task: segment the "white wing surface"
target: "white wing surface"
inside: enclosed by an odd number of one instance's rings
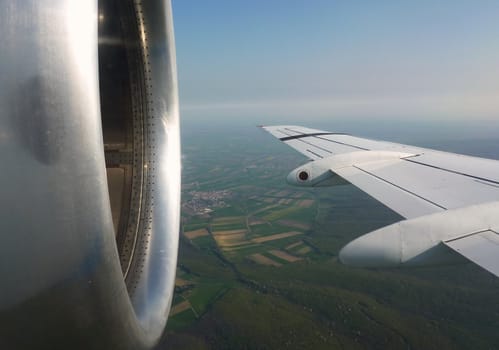
[[[479,265],[499,277],[499,265],[498,261],[499,243],[499,233],[489,230],[484,231],[464,237],[444,242],[447,246],[466,257],[471,261]]]
[[[499,201],[499,161],[456,154],[400,144],[367,139],[339,133],[335,133],[297,126],[266,126],[262,128],[306,156],[312,161],[294,170],[288,177],[288,182],[301,186],[319,186],[341,184],[341,180],[346,180],[409,220],[453,210]],[[474,238],[461,239],[452,244],[438,240],[454,250],[497,275],[499,270],[490,269],[490,260],[499,267],[499,245],[496,240],[483,240],[481,235]],[[474,256],[481,251],[488,252],[489,260],[478,259]],[[473,249],[458,249],[453,246],[463,243],[473,244]],[[497,219],[488,225],[496,225],[499,229],[499,211]],[[475,227],[474,231],[491,229],[494,227]],[[468,211],[458,211],[466,217]],[[445,237],[450,237],[447,231]]]

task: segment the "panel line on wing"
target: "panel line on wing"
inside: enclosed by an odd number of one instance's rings
[[[436,169],[459,175],[464,176],[478,180],[486,181],[495,184],[499,185],[499,182],[485,178],[472,175],[456,171],[449,169],[444,168],[434,165],[421,162],[410,159],[409,160],[407,156],[406,158],[401,158],[401,160],[429,167]]]
[[[324,157],[308,149],[306,151],[322,159],[324,158]]]
[[[306,137],[308,135],[315,138],[342,145],[368,151],[369,149],[358,146],[345,143],[338,141],[325,138],[321,137],[318,136],[323,135],[323,136],[328,135],[336,135],[349,136],[349,134],[343,133],[322,132],[316,133],[307,134],[294,130],[290,128],[286,128],[286,130],[290,131],[301,134],[296,136]],[[281,139],[281,141],[286,141],[282,139]],[[317,148],[318,146],[313,145]],[[298,138],[300,137],[295,137]],[[302,141],[304,140],[299,140]],[[333,152],[328,152],[331,153]]]
[[[284,141],[283,142],[290,140],[303,138],[308,137],[312,137],[324,135],[346,135],[348,134],[341,133],[323,132],[319,133],[313,133],[296,135],[280,138],[280,141]]]
[[[444,240],[444,243],[450,243],[454,241],[458,240],[471,236],[485,232],[490,231],[491,231],[497,234],[497,232],[487,229],[482,229],[477,231],[476,231],[469,233],[468,233],[464,235],[453,238],[452,239]]]
[[[282,130],[282,129],[278,129],[275,131],[277,131],[285,135],[289,136],[293,136],[293,135],[287,132]],[[288,129],[283,129],[285,130],[286,130]]]
[[[319,146],[313,144],[300,139],[300,136],[304,135],[308,135],[309,134],[300,133],[296,131],[290,130],[286,128],[283,129],[277,129],[276,131],[288,136],[284,137],[279,137],[280,140],[289,145],[290,144],[286,141],[293,141],[295,140],[316,148],[325,152],[332,154],[332,152]],[[324,156],[307,148],[305,152],[309,153],[320,159],[324,159]],[[295,133],[299,133],[299,135],[293,135],[288,132],[284,131],[285,130],[290,131]],[[297,136],[299,137],[294,137]]]
[[[385,179],[379,176],[361,168],[357,166],[353,165],[353,167],[377,179],[397,188],[403,191],[423,200],[441,209],[446,210],[448,209],[438,204],[409,190],[396,184]]]
[[[486,181],[480,180],[475,179],[474,181],[481,184],[489,186],[496,188],[499,188],[499,185],[493,184],[495,183],[490,183]]]
[[[499,235],[494,230],[485,230],[483,232],[456,239],[443,242],[446,246],[478,265],[487,270],[496,276],[499,276],[499,262],[497,258],[499,251]]]
[[[334,153],[329,150],[317,145],[311,143],[303,140],[302,139],[298,139],[295,141],[299,141],[314,147],[326,152],[330,154],[332,154]]]
[[[368,151],[370,151],[370,149],[365,148],[358,146],[345,143],[338,141],[325,138],[321,137],[316,137],[316,138],[330,142],[343,145],[346,146],[358,149]]]
[[[294,140],[299,141],[319,149],[326,152],[330,154],[334,154],[335,153],[325,148],[304,140],[298,137],[292,137],[290,136],[289,138],[285,138],[288,140],[279,139],[284,142],[285,142],[289,140]],[[316,136],[309,136],[311,137],[343,145],[345,146],[363,150],[370,150],[364,148],[352,145],[351,145],[337,141],[332,140],[323,138]],[[332,133],[328,133],[331,135],[345,135],[347,134]]]

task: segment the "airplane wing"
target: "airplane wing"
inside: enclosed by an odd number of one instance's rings
[[[340,253],[340,259],[347,264],[366,266],[418,265],[452,262],[456,254],[449,254],[449,248],[499,276],[499,224],[499,216],[494,215],[499,207],[499,161],[456,154],[400,144],[367,139],[340,133],[336,133],[296,126],[263,126],[265,130],[309,158],[310,162],[292,171],[287,178],[289,183],[300,186],[327,186],[351,183],[404,217],[403,221],[380,229],[361,237],[347,245]],[[479,256],[483,252],[487,257]]]

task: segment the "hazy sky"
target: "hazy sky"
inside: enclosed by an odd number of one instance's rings
[[[288,118],[290,122],[312,118],[417,118],[499,119],[499,0],[393,0],[389,1],[367,0],[173,0],[180,89],[181,109],[184,118],[241,118],[250,116],[259,121]]]

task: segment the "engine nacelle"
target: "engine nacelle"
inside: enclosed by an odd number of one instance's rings
[[[464,258],[446,247],[447,243],[489,230],[497,231],[496,219],[499,208],[499,202],[492,202],[468,207],[448,210],[412,219],[404,220],[363,235],[346,245],[340,252],[339,257],[343,264],[361,267],[387,267],[410,266],[422,266],[448,264],[467,262]]]
[[[330,168],[330,164],[331,162],[329,158],[313,161],[312,161],[297,168],[290,172],[285,180],[291,185],[307,187],[320,187],[342,185],[349,183],[334,173]]]
[[[0,257],[0,349],[96,349],[149,350],[154,348],[163,335],[174,292],[180,220],[180,142],[178,96],[171,4],[170,0],[29,0],[0,2],[0,71],[0,163],[4,165],[0,174],[0,205],[2,209]]]

